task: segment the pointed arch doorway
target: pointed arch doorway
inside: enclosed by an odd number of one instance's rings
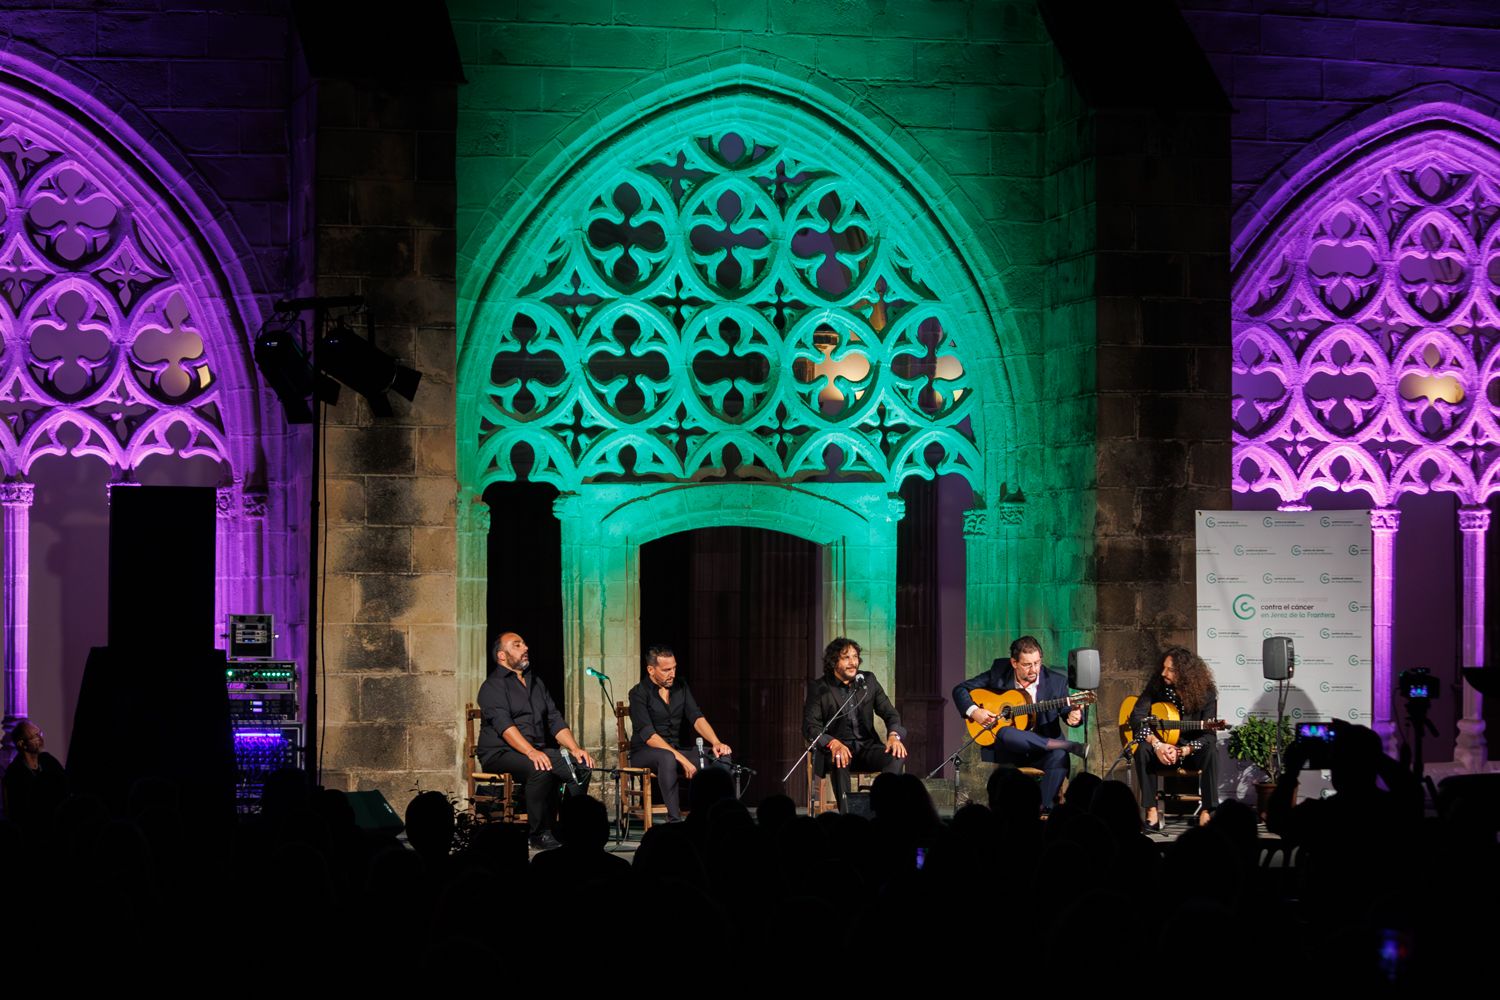
[[[821,546],[778,531],[738,527],[714,527],[675,533],[643,545],[640,552],[640,631],[642,654],[652,645],[670,645],[678,657],[680,677],[688,684],[717,734],[735,749],[735,758],[758,772],[744,787],[744,802],[752,805],[769,795],[784,793],[799,801],[807,794],[805,778],[798,774],[784,787],[780,779],[802,751],[801,714],[808,678],[815,674],[821,650]]]

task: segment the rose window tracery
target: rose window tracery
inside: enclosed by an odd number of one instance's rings
[[[202,308],[189,283],[177,274],[130,202],[104,171],[98,170],[21,121],[0,116],[0,302],[0,430],[10,473],[23,473],[40,454],[94,455],[124,470],[151,454],[205,455],[228,462],[215,367],[196,317]]]
[[[1234,299],[1232,424],[1235,443],[1233,485],[1238,492],[1274,490],[1284,502],[1298,502],[1314,489],[1363,490],[1380,506],[1393,504],[1402,492],[1453,491],[1463,504],[1481,504],[1496,491],[1500,440],[1496,347],[1500,337],[1500,157],[1486,144],[1450,133],[1437,124],[1378,149],[1317,191],[1304,194],[1294,212],[1273,228],[1237,282]]]
[[[902,220],[881,217],[880,189],[818,159],[815,150],[792,149],[759,126],[677,139],[652,155],[585,169],[550,202],[514,297],[499,302],[496,356],[479,403],[480,456],[486,480],[515,478],[518,472],[568,488],[594,481],[686,481],[721,478],[791,481],[812,478],[898,483],[907,476],[958,472],[978,484],[982,466],[971,428],[975,396],[962,361],[949,305],[931,287],[927,267],[904,245]]]

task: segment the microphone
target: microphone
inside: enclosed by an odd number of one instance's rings
[[[578,782],[571,755],[565,747],[560,749],[562,758],[567,767],[570,783],[577,785]]]
[[[866,675],[862,672],[857,672],[855,682],[857,686],[863,688],[866,684]]]
[[[591,667],[586,667],[585,671],[586,675],[602,682],[609,680],[608,675]]]
[[[704,739],[700,736],[696,738],[696,747],[698,759],[698,767],[701,769],[705,767],[704,746]]]

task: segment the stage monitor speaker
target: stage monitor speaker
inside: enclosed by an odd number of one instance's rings
[[[1281,681],[1290,679],[1294,673],[1295,664],[1293,639],[1283,636],[1274,636],[1263,639],[1262,658],[1263,675],[1264,679]]]
[[[225,681],[226,661],[223,651],[209,648],[190,653],[163,654],[155,650],[96,647],[90,651],[79,692],[68,752],[68,774],[73,790],[101,795],[115,813],[124,813],[131,786],[141,779],[163,778],[177,785],[185,816],[230,824],[234,822],[235,768]]]
[[[356,826],[364,832],[383,836],[396,837],[404,830],[404,822],[378,789],[346,793],[354,814]]]
[[[110,492],[108,634],[111,649],[148,648],[158,654],[168,651],[195,654],[213,645],[217,498],[215,489],[203,487],[114,486]]]
[[[1096,690],[1100,683],[1100,655],[1098,650],[1093,648],[1079,648],[1068,651],[1068,667],[1069,683],[1072,688],[1080,690]]]

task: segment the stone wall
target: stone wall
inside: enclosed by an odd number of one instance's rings
[[[462,701],[456,686],[456,489],[453,440],[455,349],[454,313],[453,174],[455,83],[398,85],[324,78],[316,83],[316,287],[319,295],[363,294],[374,320],[376,345],[423,373],[414,403],[390,394],[394,417],[374,418],[366,401],[347,389],[327,414],[325,541],[326,598],[321,607],[326,655],[324,782],[329,788],[379,789],[400,810],[416,789],[459,792]]]

